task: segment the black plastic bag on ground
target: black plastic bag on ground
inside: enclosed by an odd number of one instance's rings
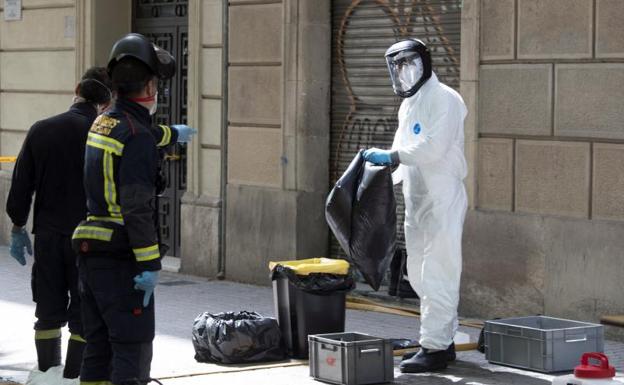
[[[205,312],[196,318],[193,325],[192,338],[196,361],[227,364],[231,364],[273,361],[285,360],[285,350],[283,346],[282,337],[277,321],[273,318],[264,317],[254,312],[241,311],[241,312],[228,312],[213,314]]]
[[[326,219],[329,226],[352,263],[357,267],[366,281],[374,290],[378,290],[394,253],[396,242],[396,202],[393,189],[391,168],[387,166],[377,166],[365,161],[361,150],[356,156],[330,193],[326,202]]]
[[[286,277],[297,288],[305,292],[318,295],[330,295],[339,292],[348,292],[355,288],[355,282],[351,274],[344,275],[340,275],[324,273],[311,273],[306,276],[296,274],[292,269],[278,264],[271,272],[271,280],[275,280],[281,277]]]

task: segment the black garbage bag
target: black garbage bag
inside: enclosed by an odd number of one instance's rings
[[[212,362],[226,364],[249,363],[263,361],[278,361],[286,358],[282,340],[282,335],[277,322],[274,318],[264,317],[254,312],[240,311],[242,312],[228,312],[212,314],[206,312],[198,316],[194,322],[192,334],[193,345],[196,353],[194,358],[199,362]]]
[[[387,166],[377,166],[365,161],[361,150],[356,156],[330,193],[326,202],[326,219],[329,226],[352,263],[357,267],[366,281],[374,290],[378,290],[394,253],[396,242],[396,202],[393,189],[391,168]]]
[[[282,277],[286,277],[297,288],[305,292],[318,295],[330,295],[339,292],[348,292],[355,288],[355,282],[351,274],[344,275],[340,275],[324,273],[312,273],[306,276],[296,274],[292,269],[278,264],[271,272],[271,279],[272,281]]]

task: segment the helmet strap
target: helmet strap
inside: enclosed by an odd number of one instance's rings
[[[137,98],[130,98],[130,100],[139,103],[152,102],[155,100],[155,96],[156,94],[150,96]]]

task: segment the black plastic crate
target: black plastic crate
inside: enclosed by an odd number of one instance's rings
[[[394,376],[393,348],[390,340],[357,333],[332,333],[334,334],[309,335],[310,359],[310,375],[317,380],[334,384],[349,385],[360,385],[393,382]]]

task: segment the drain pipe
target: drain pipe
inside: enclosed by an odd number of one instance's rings
[[[227,171],[228,109],[228,27],[229,20],[228,17],[228,0],[222,0],[222,77],[221,130],[221,189],[221,208],[219,228],[220,232],[218,266],[217,279],[221,280],[225,279],[226,273],[226,230],[227,196]]]

